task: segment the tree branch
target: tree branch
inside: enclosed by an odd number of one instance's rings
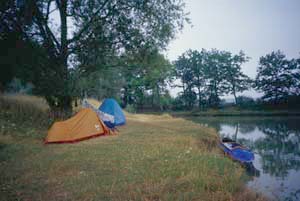
[[[48,22],[48,20],[50,12],[50,7],[52,0],[48,0],[47,5],[46,18],[46,22]]]
[[[16,26],[15,27],[20,34],[21,32],[22,37],[23,35],[26,41],[30,41],[30,37],[28,35],[23,29],[22,25],[10,15],[8,15],[10,14],[6,15],[7,19],[10,19],[13,24],[12,26]],[[12,28],[4,21],[2,24],[8,31],[11,31]]]
[[[47,20],[46,20],[36,4],[35,3],[35,8],[37,15],[37,23],[41,31],[45,33],[42,33],[43,37],[47,40],[54,41],[51,43],[54,43],[56,45],[57,49],[60,49],[60,45],[58,41],[52,32],[48,25]]]
[[[54,8],[55,9],[50,10],[51,2],[52,4],[53,0],[49,0],[47,6],[47,8],[46,19],[45,19],[48,24],[49,15],[58,9],[58,7]]]
[[[87,30],[90,26],[91,24],[97,16],[99,13],[105,6],[109,1],[110,0],[106,0],[98,10],[94,13],[90,19],[83,27],[72,39],[68,40],[68,44],[72,43],[78,40],[85,31],[87,31]]]
[[[61,5],[59,1],[60,0],[56,0],[57,7],[60,9],[61,9]]]
[[[48,34],[50,34],[51,39],[52,38],[56,45],[58,49],[59,49],[61,45],[60,44],[56,38],[47,24],[45,24],[46,29]]]
[[[38,26],[40,31],[43,38],[46,42],[48,45],[52,46],[52,47],[56,53],[57,55],[58,53],[57,49],[58,50],[60,46],[60,45],[53,34],[51,30],[48,26],[47,22],[46,22],[44,17],[43,16],[43,15],[36,4],[34,4],[34,8],[36,12],[36,22]]]

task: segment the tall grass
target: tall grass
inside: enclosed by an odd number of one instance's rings
[[[46,102],[43,98],[33,96],[21,95],[1,95],[0,98],[1,118],[12,119],[18,122],[19,123],[29,122],[37,126],[48,126],[51,121],[49,114],[49,108]]]

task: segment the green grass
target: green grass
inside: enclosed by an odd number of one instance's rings
[[[64,144],[44,145],[43,140],[52,121],[40,124],[39,121],[47,122],[47,106],[35,110],[32,105],[30,110],[16,110],[10,105],[1,110],[0,127],[0,200],[135,200],[237,200],[263,200],[254,193],[244,189],[242,180],[243,170],[239,165],[224,157],[217,147],[217,136],[214,130],[205,128],[186,120],[165,115],[158,115],[126,114],[128,124],[120,129],[119,135],[113,136],[101,137],[72,144]],[[32,114],[41,114],[30,118],[25,118],[28,112]],[[22,105],[22,99],[18,98],[18,104]],[[36,102],[42,100],[33,98]],[[28,106],[26,100],[24,107]],[[22,116],[23,121],[19,122]],[[9,100],[5,103],[9,105]],[[0,97],[1,102],[4,98]],[[13,115],[9,113],[18,113]]]

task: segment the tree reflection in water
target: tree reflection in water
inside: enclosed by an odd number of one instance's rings
[[[252,149],[259,157],[260,171],[265,177],[274,178],[280,187],[281,182],[285,181],[284,192],[277,197],[281,200],[300,200],[300,177],[297,185],[287,180],[292,179],[293,175],[300,175],[300,117],[289,118],[287,117],[280,118],[276,117],[268,118],[262,118],[230,117],[222,118],[217,117],[213,118],[197,118],[192,120],[196,122],[200,122],[216,129],[220,133],[221,137],[227,137],[236,138],[238,142]]]
[[[299,171],[300,167],[300,129],[298,125],[291,121],[272,121],[270,122],[269,121],[262,123],[258,124],[258,129],[264,133],[266,137],[256,140],[254,145],[255,149],[259,154],[262,158],[263,171],[270,174],[283,179],[287,176],[289,170],[293,169],[294,170]]]

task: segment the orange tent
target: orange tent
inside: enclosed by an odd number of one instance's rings
[[[79,111],[76,115],[65,121],[55,122],[48,132],[48,134],[46,138],[45,143],[70,143],[79,141],[107,134],[109,133],[109,131],[98,117],[97,113],[90,108],[86,108]]]

